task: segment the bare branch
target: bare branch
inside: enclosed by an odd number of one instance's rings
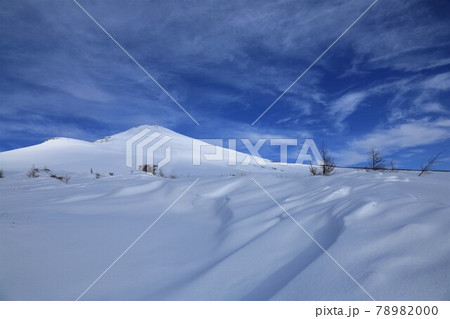
[[[421,171],[418,175],[419,176],[423,175],[425,173],[429,172],[433,166],[437,161],[440,156],[444,153],[444,151],[440,151],[442,152],[437,153],[434,157],[430,158],[428,162],[425,166],[422,166]]]

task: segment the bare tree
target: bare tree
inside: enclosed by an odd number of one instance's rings
[[[419,176],[423,175],[425,173],[429,172],[433,166],[437,161],[440,156],[445,152],[443,151],[441,151],[434,156],[429,159],[426,165],[422,165],[421,170],[421,172],[417,175]]]
[[[391,160],[389,164],[389,171],[392,172],[398,172],[398,169],[397,168],[394,160]]]
[[[324,144],[323,144],[321,148],[322,164],[321,162],[322,174],[323,175],[328,176],[329,174],[330,176],[335,167],[335,163],[333,158],[331,157],[327,148]]]
[[[320,166],[313,166],[311,162],[310,165],[309,170],[311,174],[312,175],[322,175],[326,176],[331,175],[335,167],[335,163],[333,158],[331,157],[327,148],[324,144],[323,144],[320,151],[322,159],[322,162],[318,165]]]
[[[368,153],[368,164],[367,168],[373,170],[385,170],[385,161],[382,155],[382,153],[373,146],[371,146]]]

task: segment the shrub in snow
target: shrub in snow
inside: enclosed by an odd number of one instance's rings
[[[311,175],[320,175],[318,170],[317,167],[313,166],[310,162],[309,172],[310,170]]]
[[[4,177],[3,172],[3,170],[0,170],[0,178],[3,178]]]
[[[58,176],[55,174],[51,174],[50,177],[52,178],[56,178],[54,179],[61,180],[59,181],[66,183],[67,185],[70,179],[70,176],[67,175],[63,176]]]
[[[27,176],[31,178],[34,178],[39,177],[39,173],[38,175],[39,169],[35,168],[34,165],[33,165],[27,173]]]
[[[101,138],[94,141],[94,143],[106,143],[110,141],[111,137],[112,136],[108,136]]]
[[[143,166],[139,166],[138,169],[138,170],[149,173],[153,175],[155,174],[157,167],[157,165],[153,165],[145,164]]]
[[[96,179],[98,179],[102,176],[98,173],[95,174]]]
[[[67,175],[66,175],[60,179],[61,181],[67,184],[68,184],[69,181],[71,177]]]

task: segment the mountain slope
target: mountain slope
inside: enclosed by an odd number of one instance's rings
[[[132,168],[126,167],[126,141],[145,129],[149,130],[148,135],[157,132],[172,139],[155,152],[155,163],[165,156],[165,147],[171,147],[171,161],[163,168],[166,175],[185,176],[203,176],[208,175],[217,176],[243,173],[241,168],[228,165],[228,158],[230,153],[236,154],[237,162],[242,162],[248,155],[204,143],[202,150],[211,153],[218,151],[224,152],[223,160],[216,160],[206,161],[203,157],[200,166],[193,166],[193,142],[198,140],[182,135],[160,126],[153,126],[143,125],[120,133],[91,142],[62,137],[50,139],[41,144],[33,146],[0,153],[0,166],[5,170],[17,172],[29,169],[31,165],[42,168],[49,167],[58,170],[64,170],[75,174],[87,172],[91,169],[101,172],[129,173]],[[261,167],[255,165],[253,163],[243,168],[245,172],[252,171],[261,171]],[[144,139],[142,137],[138,142]]]

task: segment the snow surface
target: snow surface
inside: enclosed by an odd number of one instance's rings
[[[450,181],[448,173],[435,173],[420,177],[412,172],[384,173],[337,169],[333,177],[311,176],[306,166],[272,164],[229,167],[224,160],[193,167],[191,157],[192,139],[158,126],[146,127],[171,136],[172,160],[164,169],[165,178],[138,172],[125,166],[125,141],[145,127],[135,128],[92,143],[66,138],[53,139],[35,146],[0,153],[0,167],[6,176],[0,180],[0,300],[75,300],[149,225],[153,223],[197,177],[201,179],[83,296],[82,300],[370,300],[369,296],[328,256],[308,236],[253,180],[258,181],[329,253],[352,276],[377,300],[448,300],[450,296]],[[47,167],[52,172],[40,172],[39,178],[28,178],[26,173],[33,163],[38,168]],[[71,176],[68,185],[48,176],[50,174]],[[98,180],[89,172],[91,168],[102,175]],[[246,154],[238,154],[239,159],[245,158]]]

